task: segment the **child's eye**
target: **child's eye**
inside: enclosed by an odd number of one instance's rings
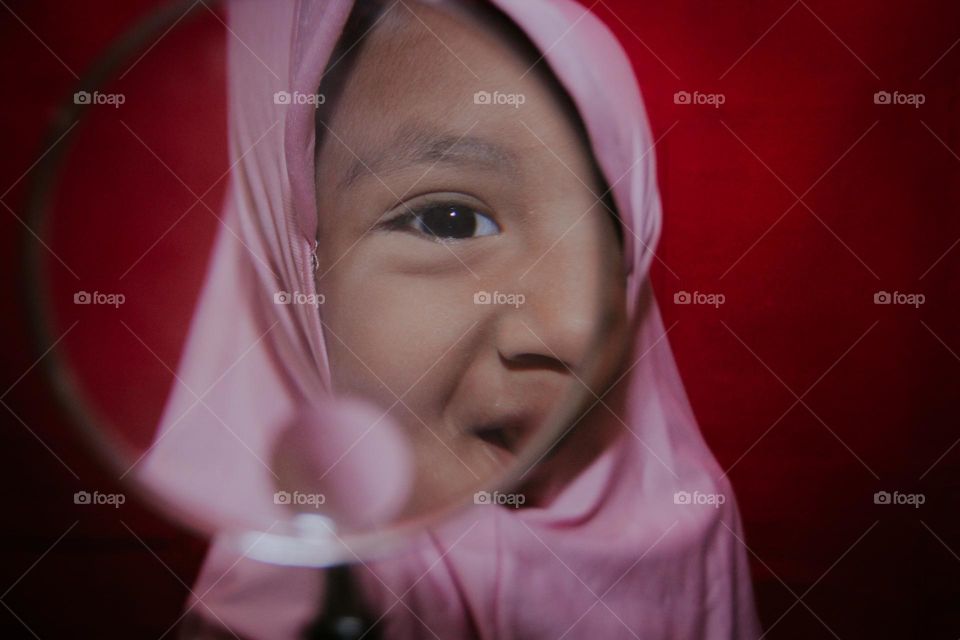
[[[410,211],[389,222],[390,228],[411,230],[438,241],[455,240],[495,235],[500,233],[500,228],[492,218],[467,205],[449,204],[425,205]]]

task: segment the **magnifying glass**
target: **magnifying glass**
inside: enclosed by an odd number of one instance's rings
[[[248,353],[266,334],[253,341],[238,338],[233,358],[207,363],[214,372],[207,388],[195,388],[180,377],[181,356],[196,325],[191,325],[210,279],[210,256],[217,241],[243,243],[242,236],[226,217],[236,165],[228,149],[225,43],[233,37],[219,7],[183,2],[164,7],[120,37],[82,79],[47,136],[52,148],[36,168],[29,198],[29,224],[36,234],[27,237],[28,306],[37,343],[56,397],[106,467],[150,505],[201,534],[225,540],[248,557],[273,564],[333,568],[389,552],[418,534],[471,508],[536,508],[536,498],[524,495],[596,397],[597,382],[610,363],[603,346],[612,332],[611,287],[598,279],[580,306],[595,311],[586,359],[548,409],[513,439],[505,424],[474,424],[478,446],[508,451],[489,465],[465,464],[450,433],[406,405],[402,389],[386,399],[319,387],[292,410],[264,411],[261,430],[243,431],[236,425],[253,421],[210,402],[222,380],[251,365]],[[260,308],[269,327],[281,323],[291,304],[303,304],[323,322],[329,316],[320,285],[309,291],[260,291],[275,301]],[[188,401],[181,412],[202,412],[215,438],[207,440],[181,428],[168,400],[174,392]],[[470,305],[504,305],[497,313],[520,313],[520,295],[478,290]],[[278,390],[253,378],[243,393],[270,399]],[[464,469],[454,477],[430,475],[440,459]],[[201,470],[213,478],[222,467],[224,482],[192,483],[190,473]],[[223,319],[224,334],[242,336],[243,318]],[[454,349],[464,334],[453,331],[440,356]],[[164,471],[163,456],[177,456],[178,463]],[[204,349],[193,345],[189,353],[203,363]],[[253,250],[239,255],[250,263],[262,257]],[[587,259],[583,271],[602,273]]]

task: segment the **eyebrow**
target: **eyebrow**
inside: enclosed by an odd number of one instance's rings
[[[417,165],[435,165],[440,164],[498,171],[511,170],[516,166],[516,155],[501,145],[482,137],[462,134],[458,135],[427,129],[420,126],[409,126],[402,129],[392,141],[378,149],[376,158],[366,160],[355,158],[341,181],[341,188],[347,188],[363,177],[384,175]]]

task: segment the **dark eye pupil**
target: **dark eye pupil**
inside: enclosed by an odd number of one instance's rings
[[[477,223],[476,215],[473,211],[461,209],[455,206],[445,206],[434,208],[420,214],[420,219],[427,232],[438,237],[447,238],[468,238],[473,236],[476,231]]]

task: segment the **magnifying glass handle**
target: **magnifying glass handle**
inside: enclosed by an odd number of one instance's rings
[[[357,640],[361,638],[365,640],[380,640],[381,636],[378,629],[374,628],[375,621],[366,610],[348,565],[337,565],[326,570],[326,586],[324,602],[319,618],[308,628],[303,640]]]

